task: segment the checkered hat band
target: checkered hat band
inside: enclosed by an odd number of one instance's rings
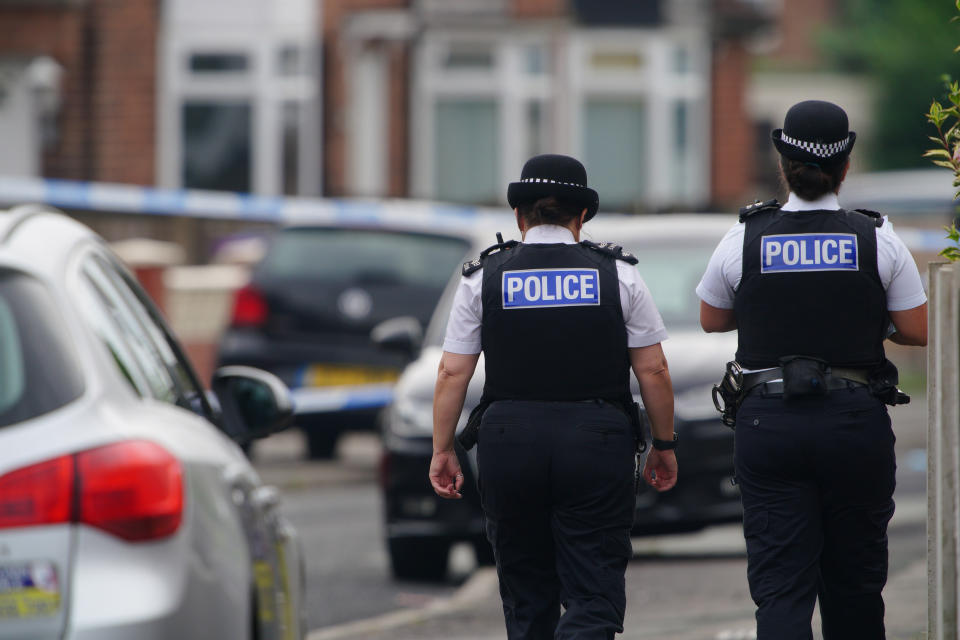
[[[563,182],[550,179],[542,178],[528,178],[524,179],[521,179],[520,182],[525,183],[544,183],[565,185],[569,186],[584,187],[586,186],[577,183],[567,182]]]
[[[781,132],[781,140],[786,143],[822,158],[828,158],[844,151],[848,146],[850,139],[849,135],[841,141],[825,144],[804,141],[793,138]]]

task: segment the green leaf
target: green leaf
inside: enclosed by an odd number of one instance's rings
[[[936,160],[932,161],[934,165],[939,166],[953,170],[955,170],[954,164],[950,161],[942,160]]]
[[[949,160],[952,160],[952,154],[947,150],[942,148],[940,149],[933,149],[929,150],[923,154],[923,157],[932,157],[936,156],[943,157]]]
[[[955,187],[960,187],[960,177],[958,177],[954,180],[953,185]]]

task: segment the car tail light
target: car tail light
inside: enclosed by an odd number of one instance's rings
[[[144,441],[123,441],[46,461],[0,476],[0,528],[7,528],[71,522],[92,526],[129,541],[143,541],[165,537],[177,531],[182,519],[183,505],[182,466],[171,454],[157,444]]]
[[[247,285],[237,291],[234,300],[231,324],[236,327],[259,327],[265,325],[268,315],[268,306],[265,298],[261,292],[251,285]]]
[[[77,459],[79,490],[79,521],[106,531],[127,540],[138,541],[164,537],[176,531],[181,521],[183,502],[181,464],[161,446],[145,441],[132,441],[118,443],[79,453]]]
[[[74,495],[74,456],[67,455],[19,469],[6,474],[0,477],[0,528],[6,528],[61,523],[71,521]]]

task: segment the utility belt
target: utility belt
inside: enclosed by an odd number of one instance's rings
[[[781,366],[753,373],[744,373],[740,364],[735,361],[728,362],[726,371],[720,383],[713,388],[713,400],[724,424],[733,428],[736,422],[736,412],[745,397],[755,391],[763,391],[765,395],[779,395],[785,400],[805,397],[824,396],[834,390],[868,387],[874,396],[891,406],[910,403],[910,397],[897,388],[898,372],[895,365],[887,359],[878,367],[867,369],[832,367],[823,360],[799,356],[789,356],[780,359]]]
[[[637,455],[643,453],[647,447],[642,415],[639,408],[639,404],[634,401],[632,395],[627,394],[621,399],[609,399],[603,398],[584,400],[573,402],[607,403],[625,413],[629,419],[633,428]],[[468,417],[465,427],[456,437],[456,441],[467,451],[475,446],[478,438],[480,425],[484,414],[491,404],[497,400],[483,395],[479,402],[472,410]],[[569,401],[556,401],[560,402],[571,402]]]

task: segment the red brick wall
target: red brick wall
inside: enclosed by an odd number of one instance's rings
[[[512,11],[514,16],[518,18],[541,18],[562,16],[566,15],[568,10],[567,3],[563,0],[512,0]]]
[[[81,7],[71,6],[64,8],[48,8],[0,7],[0,55],[24,57],[49,56],[63,67],[61,90],[61,110],[58,124],[59,136],[56,146],[44,155],[44,175],[55,177],[83,179],[90,176],[88,163],[91,139],[87,124],[89,117],[89,105],[86,88],[88,84],[87,69],[84,63],[84,27],[87,15]]]
[[[369,10],[406,8],[410,6],[410,0],[326,0],[323,4],[323,136],[323,174],[324,196],[338,196],[349,195],[347,169],[347,140],[349,121],[348,89],[345,66],[347,62],[341,34],[345,21],[351,14]],[[382,43],[389,47],[390,85],[389,144],[388,187],[390,196],[407,196],[407,177],[408,81],[408,52],[406,46],[395,43]]]
[[[725,41],[714,45],[712,64],[711,147],[711,200],[715,205],[728,208],[742,205],[750,197],[748,193],[752,177],[753,132],[745,104],[749,70],[750,56],[742,44],[735,41]]]
[[[92,124],[96,134],[94,163],[96,180],[142,184],[155,183],[158,8],[158,0],[96,0],[92,6],[93,20],[96,27],[96,40],[91,57],[95,87]]]
[[[817,43],[817,32],[825,25],[832,24],[836,11],[836,0],[803,0],[802,2],[786,1],[782,3],[782,8],[777,27],[781,40],[773,56],[780,61],[801,66],[812,66],[820,61],[820,55]]]
[[[32,8],[0,6],[0,55],[31,57],[48,54],[63,67],[61,91],[62,100],[58,123],[59,137],[55,146],[44,154],[43,174],[48,177],[150,184],[154,183],[157,19],[157,0],[94,0],[88,3]]]

